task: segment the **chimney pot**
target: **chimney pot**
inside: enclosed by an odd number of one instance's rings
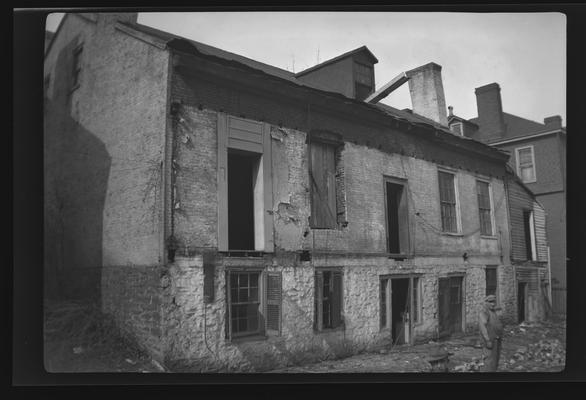
[[[562,120],[561,116],[557,115],[553,116],[552,116],[544,118],[544,124],[549,128],[554,129],[558,129],[562,127]]]
[[[448,106],[448,115],[449,117],[453,116],[453,106]]]
[[[417,114],[432,120],[442,125],[448,126],[445,99],[441,74],[441,66],[432,62],[406,72],[406,74],[409,78],[409,87],[412,103],[413,113]]]

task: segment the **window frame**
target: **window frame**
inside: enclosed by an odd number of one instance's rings
[[[523,209],[523,225],[524,229],[525,251],[525,256],[527,261],[537,261],[537,245],[536,238],[534,213],[533,209]],[[528,222],[529,226],[526,227],[525,215],[529,215]],[[527,254],[529,248],[531,254]],[[529,238],[526,237],[529,232]],[[527,243],[528,238],[530,243]]]
[[[266,337],[265,316],[264,309],[266,305],[266,301],[265,297],[266,293],[265,282],[265,270],[262,268],[226,268],[226,336],[230,341],[254,337]],[[232,304],[231,293],[232,289],[231,282],[231,278],[232,274],[250,274],[253,273],[258,273],[258,328],[254,331],[247,331],[235,334],[232,328]]]
[[[462,122],[455,122],[450,125],[450,129],[453,133],[458,135],[459,136],[464,136],[464,126]],[[457,126],[461,127],[460,128],[459,132],[454,131],[452,128]]]
[[[529,145],[515,148],[515,154],[516,168],[517,174],[523,183],[534,183],[537,181],[536,170],[535,160],[534,145]],[[522,166],[521,165],[519,152],[530,148],[531,160],[531,168],[533,172],[533,179],[528,180],[524,180],[521,171]]]
[[[325,267],[323,268],[316,268],[314,272],[314,331],[318,333],[336,331],[345,329],[344,308],[344,272],[342,267]],[[323,275],[324,271],[331,273],[330,283],[330,287],[334,288],[334,274],[340,274],[339,313],[339,325],[324,328],[323,323],[323,286],[324,282]],[[322,274],[322,288],[319,287],[319,274]],[[332,304],[330,301],[330,315],[332,312]]]
[[[498,265],[486,265],[485,268],[485,296],[489,296],[487,295],[492,294],[496,297],[497,300],[497,304],[499,304],[499,292],[498,275],[499,277],[498,269]],[[487,277],[488,271],[494,271],[495,279],[494,293],[489,293],[488,281]]]
[[[480,233],[481,237],[495,238],[495,223],[494,206],[492,186],[491,182],[489,180],[480,178],[476,178],[476,187],[478,211],[479,215]],[[479,183],[486,184],[488,189],[489,214],[490,228],[490,233],[483,233],[482,228],[482,211],[480,202]]]
[[[411,255],[411,222],[409,210],[408,181],[407,179],[400,178],[383,175],[383,185],[384,205],[386,248],[388,253],[394,257],[406,257]],[[389,213],[388,194],[388,183],[392,184],[402,186],[401,198],[398,205],[399,219],[399,246],[400,250],[397,254],[390,251]]]
[[[438,179],[438,197],[440,209],[440,221],[442,234],[447,235],[457,236],[461,236],[462,232],[462,228],[460,206],[459,193],[458,186],[458,176],[456,171],[454,170],[442,167],[437,169],[438,173],[437,175]],[[449,231],[445,229],[444,224],[444,219],[442,209],[442,200],[442,192],[440,175],[441,173],[450,174],[453,178],[454,202],[454,207],[456,223],[456,231]]]

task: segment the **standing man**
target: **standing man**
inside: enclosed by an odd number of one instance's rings
[[[485,305],[479,316],[479,329],[484,345],[483,351],[484,355],[484,367],[481,371],[488,372],[494,372],[497,370],[501,348],[501,343],[503,332],[503,326],[495,310],[496,304],[496,298],[494,295],[490,295],[485,298]]]

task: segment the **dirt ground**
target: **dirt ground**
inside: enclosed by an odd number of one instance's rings
[[[479,344],[478,335],[473,335],[463,335],[440,342],[432,342],[410,346],[403,345],[375,353],[366,353],[339,360],[331,360],[309,365],[299,366],[270,371],[276,373],[390,373],[413,372],[431,372],[428,356],[439,347],[448,353],[448,372],[478,372],[482,362],[482,349]],[[565,320],[558,319],[541,323],[525,323],[506,327],[498,370],[500,372],[558,372],[563,370],[565,365],[565,337],[566,333]]]
[[[47,372],[173,372],[166,369],[140,350],[136,344],[120,335],[112,321],[90,305],[79,303],[48,303],[46,309],[44,359]],[[411,346],[402,345],[375,353],[366,353],[342,359],[325,361],[317,363],[274,370],[268,373],[327,373],[426,372],[431,369],[427,358],[434,349],[443,348],[449,353],[449,372],[473,372],[478,370],[482,359],[482,350],[478,344],[478,335],[462,336],[438,343],[432,342]],[[532,324],[524,324],[506,327],[499,367],[499,371],[524,372],[557,372],[563,370],[565,362],[565,320],[558,320]]]

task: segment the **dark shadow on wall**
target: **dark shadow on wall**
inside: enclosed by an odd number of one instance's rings
[[[92,300],[100,305],[103,225],[103,214],[111,163],[111,158],[103,142],[91,132],[78,123],[77,110],[81,104],[71,104],[72,86],[72,61],[71,56],[75,41],[64,47],[58,57],[53,79],[53,92],[50,100],[45,94],[44,129],[44,293],[46,299],[59,299]]]

